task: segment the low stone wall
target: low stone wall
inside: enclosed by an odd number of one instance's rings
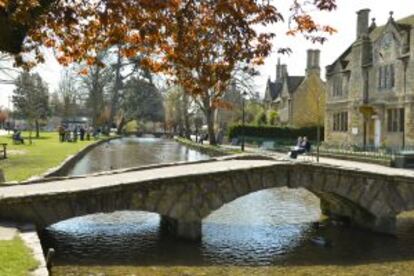
[[[393,167],[393,163],[392,160],[370,158],[368,155],[367,157],[361,156],[357,156],[341,154],[337,154],[325,153],[321,152],[319,157],[325,157],[329,158],[345,160],[352,161],[356,161],[385,166],[389,167]]]
[[[214,146],[196,143],[190,140],[182,138],[175,138],[176,141],[181,144],[187,147],[195,150],[213,157],[223,156],[235,154],[240,153],[238,151],[225,149],[218,146]]]
[[[36,227],[30,224],[19,227],[19,233],[20,237],[24,242],[27,247],[32,251],[33,258],[39,263],[38,267],[33,271],[31,271],[29,275],[34,276],[49,276],[49,271],[48,271],[44,253],[41,244],[39,237],[36,231]]]
[[[80,179],[90,177],[94,177],[106,175],[112,175],[145,170],[161,168],[183,165],[188,165],[205,163],[209,163],[218,161],[231,160],[279,160],[279,158],[259,154],[249,153],[243,153],[241,154],[229,155],[202,160],[192,161],[180,161],[168,163],[154,164],[120,169],[108,171],[103,171],[85,175],[69,176],[53,176],[45,178],[41,178],[24,181],[19,183],[19,185],[24,185],[40,183],[46,183],[56,181],[62,181],[72,179]],[[14,185],[9,186],[16,186],[16,184],[12,184]],[[8,186],[6,183],[4,186]]]
[[[57,167],[50,169],[49,171],[42,175],[35,178],[43,178],[56,177],[63,176],[67,175],[71,168],[89,152],[96,147],[109,141],[122,138],[123,137],[117,136],[113,137],[111,137],[100,140],[99,140],[95,143],[89,145],[77,153],[67,158]]]

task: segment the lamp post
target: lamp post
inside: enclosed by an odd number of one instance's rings
[[[242,121],[241,138],[241,151],[244,151],[245,149],[245,115],[245,97],[247,96],[247,92],[245,90],[242,94]]]
[[[11,122],[11,104],[10,106],[11,102],[11,95],[9,95],[8,98],[8,117],[7,115],[8,127],[7,125],[8,129],[8,134],[10,134]]]

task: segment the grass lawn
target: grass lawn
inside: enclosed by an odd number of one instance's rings
[[[49,169],[57,166],[68,157],[76,153],[95,141],[79,141],[75,143],[60,143],[58,137],[58,133],[54,132],[45,132],[41,134],[39,139],[33,139],[32,144],[29,145],[26,132],[22,134],[25,139],[25,144],[14,145],[11,139],[11,135],[0,137],[0,143],[8,143],[8,159],[4,160],[0,160],[0,166],[3,170],[7,181],[20,181],[25,180],[33,176],[44,174]]]
[[[404,276],[413,276],[413,261],[401,261],[399,262],[391,262],[356,265],[331,265],[285,266],[281,265],[257,267],[243,266],[184,266],[170,266],[166,265],[154,266],[130,267],[124,266],[119,267],[117,266],[57,266],[52,268],[53,275],[94,275],[117,276],[121,275],[140,276],[214,276],[226,276],[230,275],[235,276],[278,276],[282,275],[291,276],[352,276],[356,275],[371,276],[399,275]]]
[[[9,241],[0,241],[0,275],[21,276],[27,275],[28,271],[36,269],[38,265],[37,261],[32,257],[30,250],[26,247],[21,239],[17,238]]]

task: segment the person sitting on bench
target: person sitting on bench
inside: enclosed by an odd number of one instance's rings
[[[289,154],[290,157],[296,160],[298,155],[310,152],[311,148],[311,145],[307,138],[308,137],[303,137],[303,139],[299,146],[296,146]]]
[[[24,140],[21,136],[21,131],[15,130],[12,136],[12,140],[16,143],[18,142],[22,144],[24,144]]]

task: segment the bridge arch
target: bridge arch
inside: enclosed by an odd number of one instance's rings
[[[405,210],[414,209],[414,183],[405,178],[399,181],[394,177],[353,171],[340,168],[304,163],[269,162],[262,166],[251,166],[236,170],[223,170],[201,173],[189,171],[186,175],[154,178],[116,185],[104,186],[44,194],[38,193],[18,198],[0,199],[0,218],[32,222],[42,228],[54,223],[71,218],[96,213],[107,213],[120,210],[132,210],[153,212],[160,214],[167,229],[180,237],[190,239],[201,239],[201,220],[222,206],[238,198],[260,190],[282,187],[297,188],[305,188],[321,198],[321,210],[326,215],[345,217],[357,225],[381,232],[390,233],[395,232],[395,216]],[[108,178],[91,177],[90,182],[104,181]],[[228,163],[221,162],[220,167]]]

